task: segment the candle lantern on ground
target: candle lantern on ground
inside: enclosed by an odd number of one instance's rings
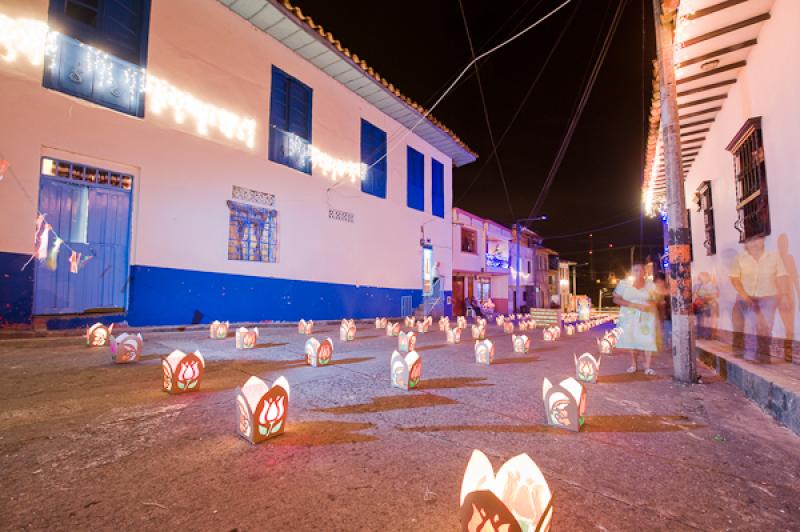
[[[412,331],[407,332],[401,332],[398,336],[398,350],[402,352],[410,352],[415,350],[416,340],[416,334]]]
[[[259,377],[251,376],[237,392],[238,434],[253,444],[259,443],[283,433],[285,428],[290,392],[288,381],[283,376],[276,379],[271,388]]]
[[[163,390],[172,394],[176,394],[190,392],[195,392],[199,390],[205,366],[205,362],[202,354],[198,351],[187,353],[175,349],[170,355],[162,358],[163,386]]]
[[[490,340],[486,339],[481,341],[476,341],[474,351],[475,349],[475,359],[478,364],[491,365],[493,361],[495,350],[493,343]]]
[[[596,358],[587,352],[578,357],[574,353],[574,357],[577,379],[582,382],[589,383],[596,383],[598,378],[601,359],[601,355]]]
[[[391,380],[392,386],[407,390],[415,388],[419,385],[421,374],[421,367],[422,363],[421,358],[415,350],[404,355],[395,350],[390,361],[391,369]]]
[[[305,346],[306,363],[311,366],[316,367],[329,364],[332,358],[333,350],[334,348],[332,339],[328,338],[320,342],[315,338],[311,337],[306,341]]]
[[[248,329],[244,327],[241,327],[236,330],[235,343],[236,349],[253,349],[257,343],[259,335],[259,330],[256,328]]]
[[[301,319],[298,323],[298,330],[299,334],[309,335],[313,333],[313,328],[314,324],[312,319],[308,321]]]
[[[124,333],[116,337],[112,337],[110,347],[113,361],[118,364],[137,362],[140,360],[143,347],[143,339],[141,334],[132,335],[127,333]]]
[[[209,329],[209,337],[212,339],[226,339],[227,337],[229,326],[230,325],[228,321],[222,322],[215,320],[210,324]]]
[[[515,353],[527,353],[530,348],[530,338],[526,335],[512,335],[512,339],[513,349]]]
[[[545,377],[543,383],[543,397],[547,424],[576,432],[580,430],[584,423],[584,417],[586,406],[586,392],[584,386],[573,378],[568,378],[557,384],[553,384]]]
[[[111,338],[111,334],[113,329],[113,325],[107,326],[101,323],[97,323],[87,328],[86,335],[86,344],[90,347],[101,347],[109,345]]]
[[[461,487],[459,518],[462,532],[546,532],[550,530],[553,512],[551,491],[539,468],[527,454],[522,454],[512,458],[500,467],[496,476],[489,460],[483,452],[474,450],[465,471]]]

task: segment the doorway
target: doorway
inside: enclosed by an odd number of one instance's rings
[[[89,166],[46,157],[42,159],[39,196],[39,211],[51,226],[50,245],[51,250],[57,235],[63,242],[52,269],[44,262],[35,262],[35,287],[33,313],[37,315],[74,314],[92,311],[123,311],[127,304],[130,213],[133,176]],[[71,258],[74,252],[78,267],[71,270]]]

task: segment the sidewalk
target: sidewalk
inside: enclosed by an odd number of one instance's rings
[[[137,365],[111,365],[108,349],[88,349],[81,338],[49,338],[0,341],[0,465],[4,488],[0,493],[0,528],[72,530],[200,530],[457,531],[460,484],[472,449],[483,449],[496,469],[507,459],[525,452],[539,465],[554,495],[554,530],[796,530],[800,514],[800,438],[762,412],[738,390],[706,370],[702,386],[674,384],[668,354],[655,358],[656,377],[624,373],[631,361],[625,356],[603,357],[599,382],[588,386],[588,418],[580,434],[545,427],[541,380],[558,381],[574,374],[573,353],[594,350],[598,329],[546,344],[536,330],[529,354],[513,354],[510,337],[491,324],[488,331],[497,348],[494,366],[475,365],[472,340],[451,346],[439,330],[420,335],[417,348],[423,359],[421,388],[408,393],[389,386],[389,358],[398,341],[365,323],[352,343],[338,342],[338,325],[320,326],[316,338],[334,337],[334,359],[330,367],[307,368],[301,355],[306,338],[291,327],[265,329],[255,350],[236,351],[231,340],[209,340],[206,330],[145,333],[144,360]],[[251,445],[236,435],[235,390],[253,373],[271,382],[282,374],[292,385],[286,433],[259,446]],[[200,392],[172,397],[161,391],[160,357],[176,349],[201,350],[208,363]]]
[[[756,361],[746,359],[728,343],[715,340],[697,340],[697,346],[700,359],[717,372],[721,377],[742,390],[745,395],[776,419],[800,436],[800,365],[786,362],[781,359],[773,357]]]

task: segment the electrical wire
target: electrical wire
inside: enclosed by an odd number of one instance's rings
[[[537,85],[555,52],[571,24],[582,2],[579,0],[570,16],[547,55],[538,72],[531,83],[509,122],[497,141],[497,149],[502,144],[525,106],[534,89]],[[481,167],[465,189],[454,202],[455,205],[460,202],[472,188],[480,178],[491,161],[498,154],[495,148],[484,161]]]
[[[540,211],[558,172],[581,116],[592,90],[617,28],[625,5],[627,4],[627,0],[620,0],[610,26],[601,50],[595,62],[594,67],[587,82],[580,100],[574,112],[564,137],[538,197],[528,216],[532,219]]]
[[[517,33],[486,51],[478,55],[463,68],[451,84],[447,88],[436,100],[433,105],[426,110],[412,127],[405,130],[401,136],[395,138],[391,144],[387,148],[386,153],[379,158],[367,168],[371,168],[386,158],[389,153],[409,135],[423,122],[428,119],[429,115],[435,110],[442,101],[452,90],[461,78],[468,72],[472,65],[511,43],[553,16],[573,0],[564,0],[563,2],[543,16]],[[334,187],[341,182],[337,182]]]
[[[480,96],[484,118],[492,147],[492,153],[497,154],[497,146],[492,127],[488,109],[477,63],[473,63],[475,74]],[[515,218],[506,180],[500,157],[496,155],[495,159],[497,166],[510,216],[512,220]],[[474,60],[476,56],[462,0],[458,0],[459,6],[472,59]]]
[[[593,228],[588,229],[572,233],[550,236],[542,236],[542,240],[551,240],[574,237],[590,233],[597,233],[625,225],[639,220],[638,216],[624,221],[601,227]]]

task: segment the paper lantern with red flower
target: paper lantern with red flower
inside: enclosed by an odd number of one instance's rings
[[[433,323],[433,319],[432,316],[429,316],[417,322],[417,332],[421,334],[428,332]]]
[[[460,343],[462,330],[461,328],[453,328],[455,329],[450,329],[446,331],[447,339],[447,343],[455,344]]]
[[[387,336],[399,336],[401,329],[400,323],[388,323],[386,327]]]
[[[244,327],[241,327],[236,330],[235,343],[236,349],[253,349],[257,343],[259,335],[259,330],[256,328],[248,329]]]
[[[409,352],[415,350],[416,340],[416,334],[412,331],[407,332],[409,333],[401,332],[398,336],[398,350],[402,352]]]
[[[408,316],[410,317],[405,317],[404,324],[405,326],[409,328],[413,328],[414,327],[416,322],[416,318],[412,316]]]
[[[113,329],[113,325],[107,326],[99,322],[87,328],[86,335],[86,342],[88,347],[101,347],[109,345],[111,340],[111,334]]]
[[[579,357],[575,354],[573,355],[575,363],[577,379],[582,382],[591,383],[596,383],[599,374],[599,370],[602,356],[599,356],[595,359],[590,353],[586,352]]]
[[[530,348],[530,338],[526,335],[512,335],[513,352],[518,353],[527,353]]]
[[[138,362],[141,356],[143,347],[143,339],[141,334],[133,335],[124,333],[116,337],[112,337],[110,347],[113,361],[118,364]]]
[[[613,350],[613,342],[611,338],[607,335],[602,338],[597,338],[598,350],[603,354],[611,354]]]
[[[567,336],[571,336],[575,334],[575,326],[574,326],[570,324],[565,327],[565,333]]]
[[[314,323],[312,319],[308,321],[301,319],[298,323],[298,333],[300,334],[309,335],[313,333],[313,329]]]
[[[387,318],[376,318],[375,321],[375,328],[378,329],[383,329],[387,327],[388,322]]]
[[[438,325],[440,333],[441,332],[445,332],[450,329],[450,322],[448,318],[444,316],[438,320]]]
[[[521,320],[519,321],[519,325],[518,327],[520,332],[524,332],[527,331],[528,327],[528,325],[527,321],[523,320]]]
[[[472,332],[472,338],[477,340],[481,340],[485,339],[486,331],[485,326],[478,324],[472,326],[471,330]]]
[[[496,317],[496,322],[497,326],[502,327],[504,327],[503,326],[505,322],[505,317],[502,315],[500,315]]]
[[[465,317],[463,316],[458,316],[456,320],[457,324],[457,327],[461,329],[465,329],[467,326],[467,321]]]
[[[504,333],[509,334],[513,334],[514,330],[514,323],[511,321],[505,321],[503,325],[503,329]]]
[[[459,518],[462,532],[545,532],[550,530],[553,512],[551,491],[539,468],[527,454],[521,454],[511,459],[501,466],[496,475],[488,458],[480,450],[474,450],[466,469],[461,486]]]
[[[478,364],[491,365],[493,361],[495,350],[493,343],[487,339],[480,341],[476,341],[474,351],[475,349],[475,359]]]
[[[554,385],[545,377],[543,383],[543,397],[547,423],[554,426],[577,432],[583,426],[586,407],[586,395],[585,386],[573,378],[568,378]]]
[[[316,367],[326,365],[331,361],[334,348],[332,338],[327,338],[321,342],[312,337],[307,340],[305,344],[305,352],[307,364]]]
[[[487,324],[487,320],[481,317],[478,317],[476,320],[476,324],[481,327],[486,328]]]
[[[340,341],[351,341],[355,339],[356,333],[356,326],[354,321],[345,319],[341,322],[339,331],[340,333]]]
[[[283,433],[285,429],[290,393],[290,388],[287,380],[283,376],[276,379],[271,388],[260,378],[251,376],[237,392],[238,434],[252,443],[256,444]]]
[[[422,363],[421,358],[416,351],[412,351],[404,355],[395,350],[390,360],[391,372],[391,380],[392,386],[407,390],[416,388],[419,384],[421,377],[421,367]]]
[[[209,329],[209,337],[212,339],[226,339],[230,325],[228,321],[222,322],[215,320],[210,324]]]
[[[175,349],[169,356],[162,357],[163,386],[163,390],[173,394],[198,391],[199,390],[205,365],[204,359],[202,355],[199,351],[191,352],[187,354]]]

